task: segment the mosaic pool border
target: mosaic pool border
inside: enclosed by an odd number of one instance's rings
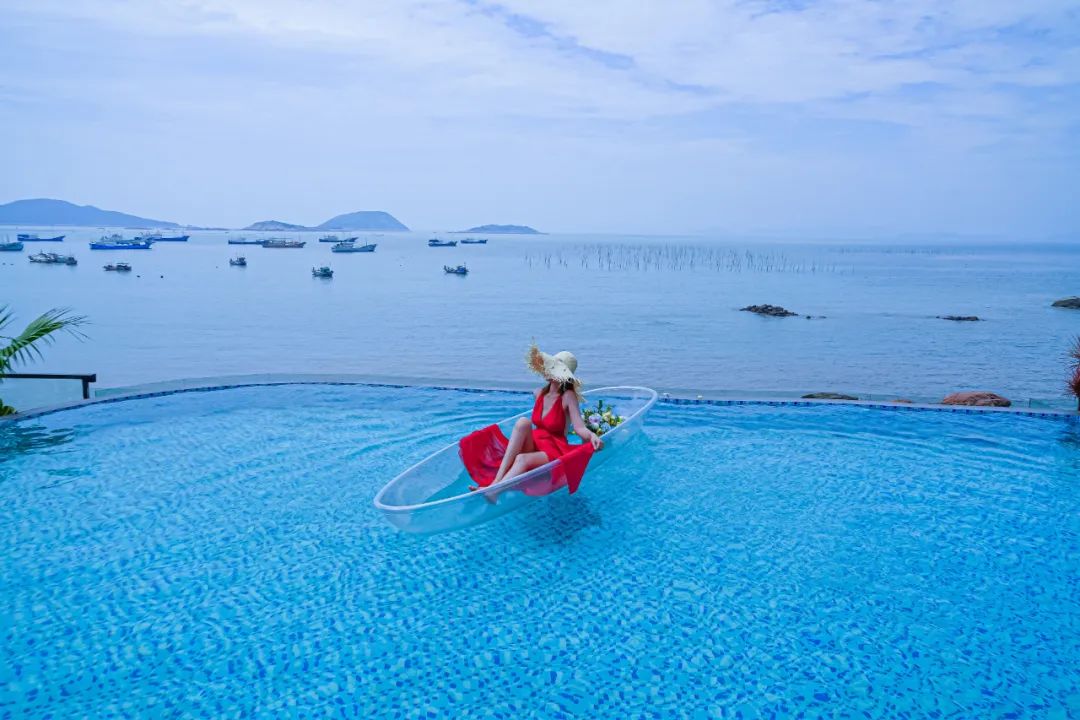
[[[120,389],[118,394],[36,408],[1,418],[0,423],[22,421],[94,405],[152,398],[190,392],[208,392],[244,388],[303,385],[324,386],[359,386],[387,389],[411,389],[449,391],[480,394],[495,392],[527,395],[531,391],[519,388],[493,386],[489,387],[474,387],[423,382],[395,382],[359,379],[334,378],[322,375],[290,375],[272,379],[256,379],[264,376],[251,376],[252,380],[244,381],[238,377],[236,382],[216,382],[197,379],[183,380]],[[1080,412],[1054,409],[949,406],[933,404],[853,400],[748,398],[744,397],[691,398],[661,392],[657,402],[665,404],[720,406],[751,405],[785,407],[816,407],[828,405],[853,406],[895,411],[929,411],[971,414],[1000,413],[1033,417],[1051,417],[1080,419]],[[158,390],[145,389],[154,386],[164,386]]]

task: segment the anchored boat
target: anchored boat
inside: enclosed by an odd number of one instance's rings
[[[227,239],[227,244],[234,245],[262,245],[265,241],[261,239],[233,238]]]
[[[462,245],[463,244],[487,244],[488,239],[474,238],[465,238],[460,241]]]
[[[472,492],[467,489],[471,481],[461,461],[456,441],[397,476],[379,491],[374,500],[374,505],[390,523],[402,531],[421,534],[432,534],[470,527],[506,514],[538,498],[566,488],[565,474],[561,472],[561,460],[557,459],[529,472]],[[645,387],[605,387],[583,393],[584,399],[600,398],[613,405],[624,421],[603,435],[604,449],[594,454],[586,472],[586,478],[594,474],[598,466],[617,454],[641,429],[645,416],[657,400],[657,392]],[[530,416],[530,411],[501,421],[499,425],[508,437],[517,419]]]
[[[342,239],[335,235],[327,235],[319,238],[318,241],[324,243],[354,242],[358,240],[358,236],[349,237]]]
[[[306,245],[305,241],[281,239],[269,239],[261,243],[264,248],[302,248]]]
[[[15,242],[0,242],[0,251],[21,251],[25,248],[22,241],[17,241]]]
[[[114,264],[107,264],[103,267],[105,271],[130,272],[132,268],[130,264],[123,262],[119,262]]]
[[[432,238],[428,240],[428,247],[454,247],[458,244],[456,240],[440,240],[436,238]]]
[[[312,275],[313,277],[329,279],[333,277],[333,270],[328,266],[324,266],[317,268],[312,267]]]
[[[46,252],[42,252],[29,256],[29,261],[44,264],[57,264],[76,265],[77,261],[75,257],[68,255],[61,255],[56,253]]]
[[[455,267],[449,266],[444,265],[444,272],[448,274],[463,275],[467,275],[469,271],[465,265],[459,265]]]
[[[235,258],[231,258],[229,261],[230,266],[247,267],[247,262],[245,256],[238,256]]]
[[[137,239],[130,240],[124,239],[120,234],[114,234],[106,237],[104,236],[97,241],[90,243],[90,249],[95,250],[133,250],[152,249],[153,240]]]
[[[49,237],[41,237],[37,234],[32,234],[21,233],[17,234],[17,241],[30,242],[62,242],[66,236],[64,235]]]
[[[334,245],[331,250],[336,253],[357,253],[364,252],[368,253],[375,252],[376,244],[356,245],[354,241],[344,241]]]

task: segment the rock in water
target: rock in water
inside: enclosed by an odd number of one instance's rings
[[[860,399],[857,397],[839,393],[827,392],[817,392],[808,394],[802,396],[803,399],[815,399],[842,400],[855,401]]]
[[[1080,297],[1075,296],[1073,297],[1063,298],[1052,303],[1052,307],[1072,309],[1080,309]]]
[[[982,406],[987,407],[1011,407],[1011,401],[997,394],[987,391],[972,391],[970,392],[959,392],[948,395],[940,403],[946,405]]]
[[[786,309],[780,306],[776,306],[769,304],[752,305],[741,308],[740,311],[746,311],[762,315],[777,317],[781,317],[796,316],[797,314]]]
[[[949,315],[944,316],[936,316],[940,319],[943,319],[951,321],[964,322],[977,322],[982,320],[977,316],[969,316]]]

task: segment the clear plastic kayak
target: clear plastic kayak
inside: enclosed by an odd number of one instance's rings
[[[455,442],[430,456],[393,479],[376,494],[374,503],[388,521],[403,532],[430,534],[462,529],[485,522],[515,510],[529,502],[565,488],[565,474],[557,471],[558,459],[526,473],[475,491],[469,491],[470,479],[463,465]],[[646,414],[658,399],[655,390],[641,387],[621,386],[599,388],[582,393],[586,402],[599,399],[614,406],[615,412],[626,419],[603,435],[604,448],[593,455],[581,485],[586,487],[597,466],[609,459],[640,431]],[[531,415],[529,411],[497,423],[509,438],[516,419]]]

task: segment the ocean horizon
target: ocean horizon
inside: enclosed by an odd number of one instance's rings
[[[23,253],[0,253],[0,287],[22,321],[53,307],[67,307],[89,319],[84,342],[62,337],[42,361],[24,367],[23,372],[97,373],[97,391],[187,378],[276,373],[356,375],[509,387],[531,382],[522,359],[531,340],[550,350],[573,349],[589,385],[640,384],[690,395],[845,393],[881,400],[900,398],[932,403],[957,390],[991,390],[1022,406],[1070,407],[1064,388],[1066,350],[1080,328],[1080,312],[1050,306],[1080,288],[1080,247],[1070,242],[787,241],[673,236],[592,235],[488,236],[488,245],[428,248],[429,232],[338,232],[378,244],[375,254],[336,254],[312,232],[192,231],[187,243],[158,243],[149,251],[90,251],[87,244],[105,232],[99,228],[56,228],[68,236],[63,243],[27,243]],[[243,235],[307,240],[302,250],[229,245],[226,239]],[[27,381],[7,381],[4,393],[35,404],[62,399]],[[74,254],[80,263],[74,267],[31,264],[25,258],[38,250]],[[767,303],[784,306],[799,316],[773,319],[739,311],[744,306]],[[104,263],[130,261],[129,274],[103,272]],[[465,263],[471,272],[465,277],[446,275],[442,266]],[[333,280],[311,278],[312,266],[331,265]],[[978,323],[942,320],[943,315],[979,316]],[[246,255],[248,268],[229,267],[229,258]],[[22,231],[51,232],[51,228],[18,228]]]

